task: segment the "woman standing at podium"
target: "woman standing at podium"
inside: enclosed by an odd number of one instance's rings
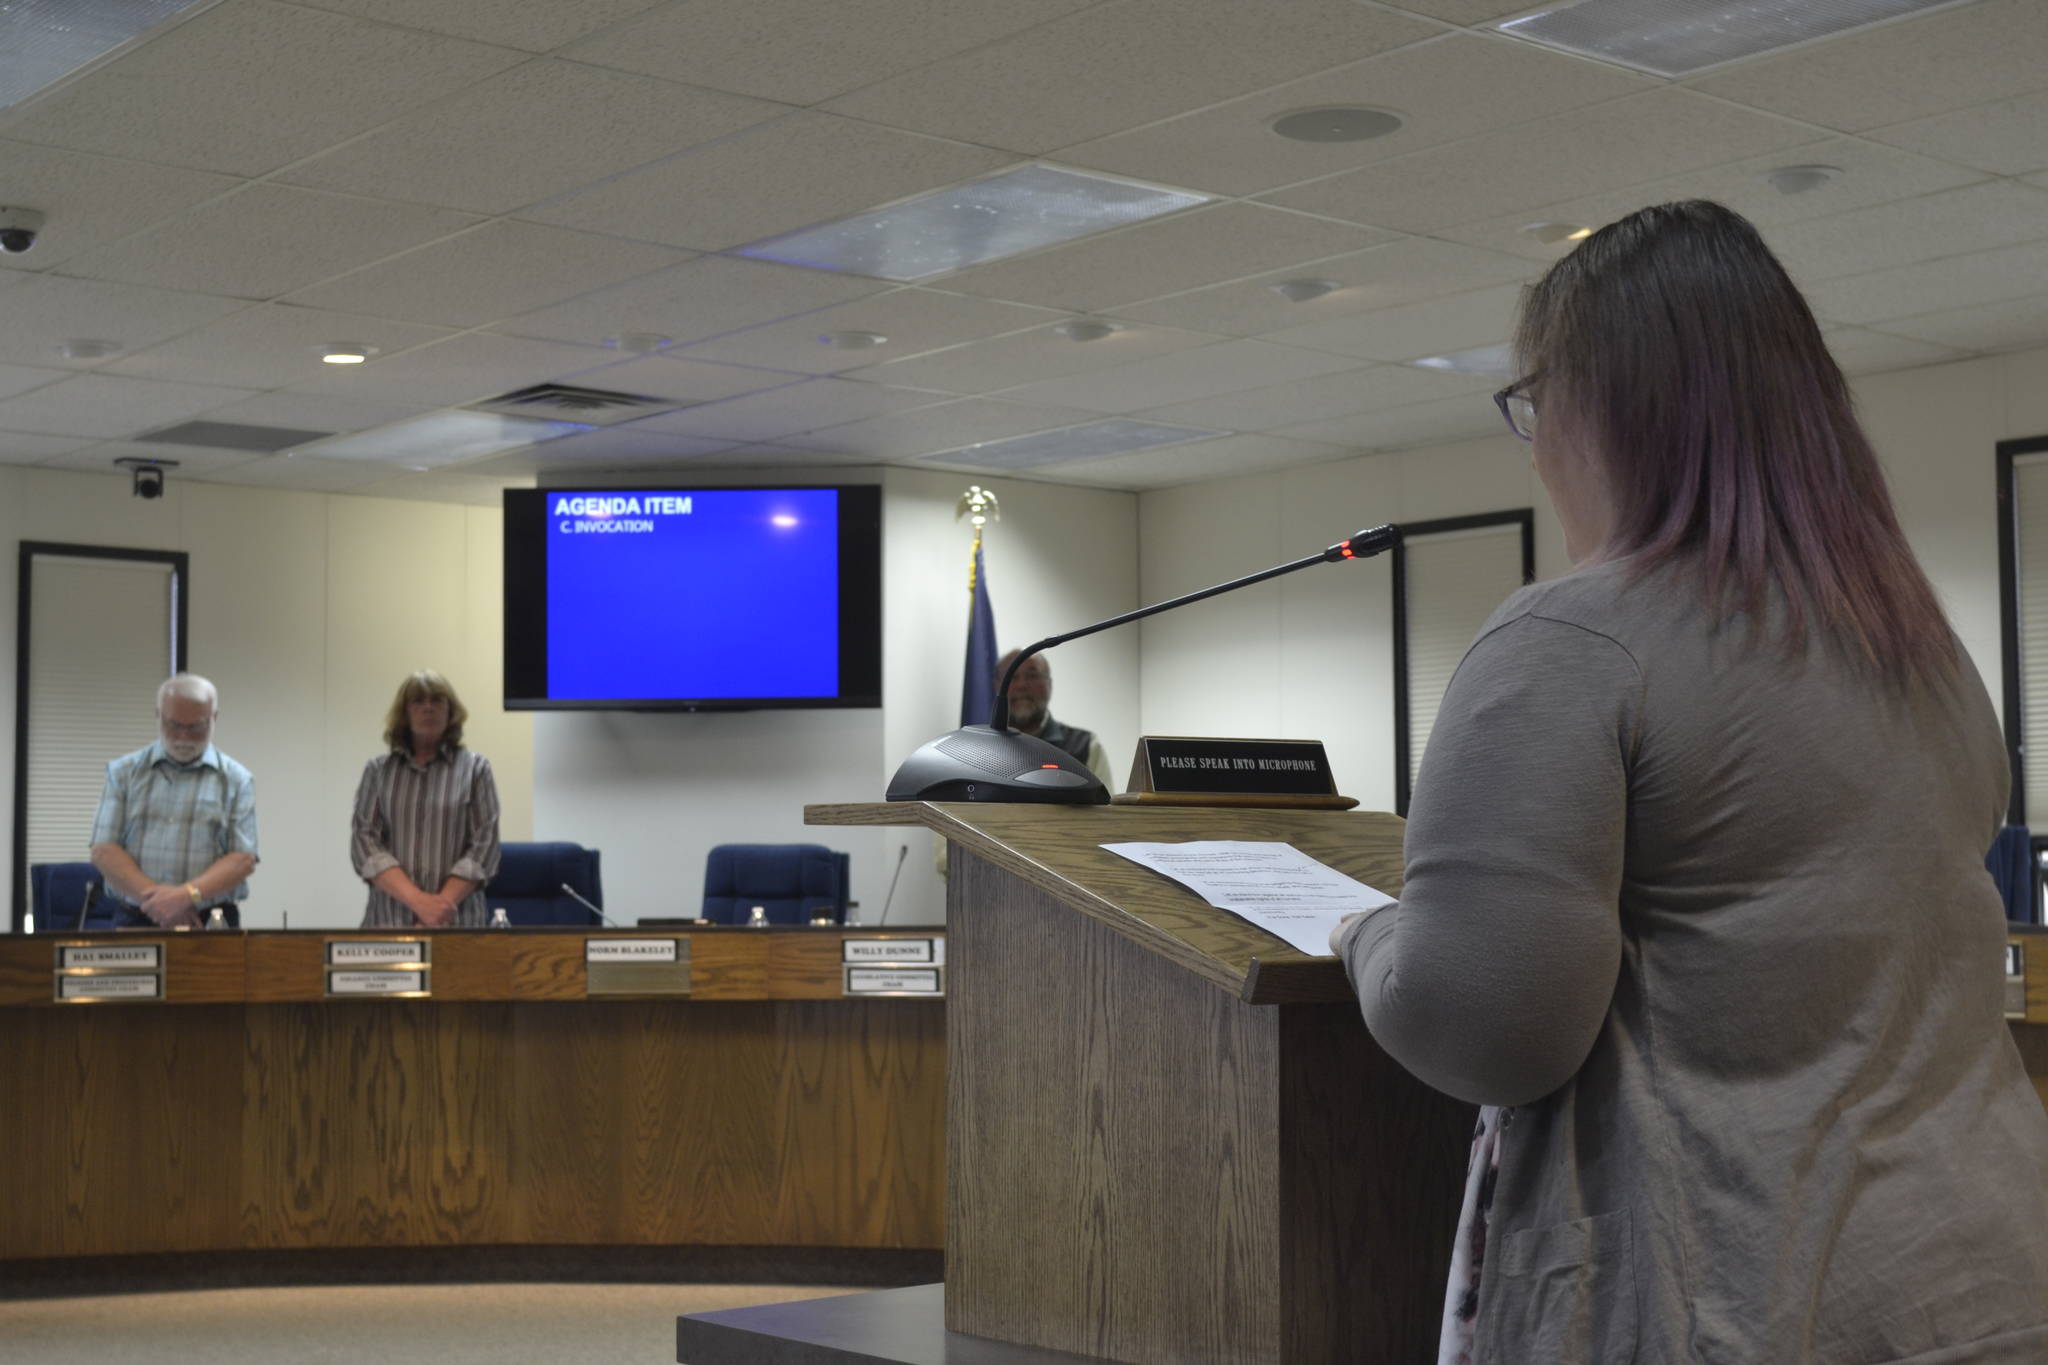
[[[1601,230],[1553,268],[1527,298],[1516,347],[1525,375],[1497,398],[1555,505],[1575,570],[1510,598],[1473,643],[1443,699],[1410,807],[1403,900],[1333,934],[1375,1038],[1426,1083],[1484,1107],[1446,1310],[1445,1359],[1519,1365],[1684,1361],[1846,1365],[2035,1365],[2048,1359],[2048,1122],[2001,1014],[2002,905],[1982,862],[2007,809],[2005,745],[1987,695],[1906,543],[1845,383],[1803,299],[1750,224],[1719,205],[1695,202],[1648,208]]]
[[[370,886],[363,928],[484,927],[487,913],[483,888],[499,867],[499,802],[489,761],[463,746],[463,727],[469,715],[448,680],[433,670],[419,670],[402,681],[384,722],[385,753],[367,762],[357,791],[352,822],[351,855],[356,871]]]

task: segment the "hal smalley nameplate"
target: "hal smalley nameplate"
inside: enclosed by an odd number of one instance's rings
[[[330,967],[383,967],[424,965],[431,963],[431,943],[424,940],[330,940],[327,944],[327,962]]]
[[[585,940],[586,995],[682,996],[691,993],[690,945],[687,939],[668,937],[633,937],[629,938],[592,938]]]
[[[57,981],[57,999],[69,1001],[124,1001],[157,1000],[162,998],[162,976],[152,973],[98,973],[60,976]]]
[[[944,940],[927,937],[904,938],[850,938],[843,940],[842,961],[849,964],[941,964],[945,963]]]
[[[940,996],[944,994],[942,969],[938,967],[898,966],[883,967],[846,965],[844,969],[844,995]]]
[[[161,971],[162,965],[162,944],[133,944],[62,945],[58,949],[57,966],[62,969],[114,969],[151,972]]]
[[[326,990],[329,996],[423,997],[429,995],[426,972],[382,969],[329,970]]]

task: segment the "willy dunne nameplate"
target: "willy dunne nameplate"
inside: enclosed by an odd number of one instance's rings
[[[844,963],[877,964],[929,964],[942,965],[945,961],[944,940],[930,937],[906,937],[902,938],[850,938],[843,940],[842,957]]]
[[[845,965],[843,993],[848,996],[914,996],[937,997],[944,995],[943,968],[911,966],[867,966]]]
[[[635,937],[627,938],[593,938],[585,940],[586,996],[687,996],[691,990],[690,942],[686,939],[667,937]]]

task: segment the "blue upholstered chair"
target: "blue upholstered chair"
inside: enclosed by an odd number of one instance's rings
[[[599,851],[569,842],[503,843],[499,869],[486,888],[487,907],[506,910],[512,925],[591,925],[599,922],[593,914],[560,889],[565,883],[594,904],[603,907]]]
[[[37,932],[75,932],[79,915],[88,886],[102,882],[100,872],[89,862],[33,864],[30,869],[31,907]],[[113,927],[112,915],[105,906],[103,886],[96,896],[85,929],[108,929]]]
[[[708,855],[702,917],[717,923],[746,923],[751,906],[764,905],[770,924],[802,924],[821,914],[843,923],[848,899],[849,855],[817,844],[727,844],[714,847]]]

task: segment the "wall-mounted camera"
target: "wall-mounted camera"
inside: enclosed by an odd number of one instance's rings
[[[40,211],[16,207],[0,206],[0,251],[10,255],[27,253],[36,243],[45,221],[45,215]]]
[[[115,460],[114,464],[131,470],[131,490],[134,497],[152,500],[163,497],[167,470],[178,467],[177,460],[133,457],[123,457]]]

